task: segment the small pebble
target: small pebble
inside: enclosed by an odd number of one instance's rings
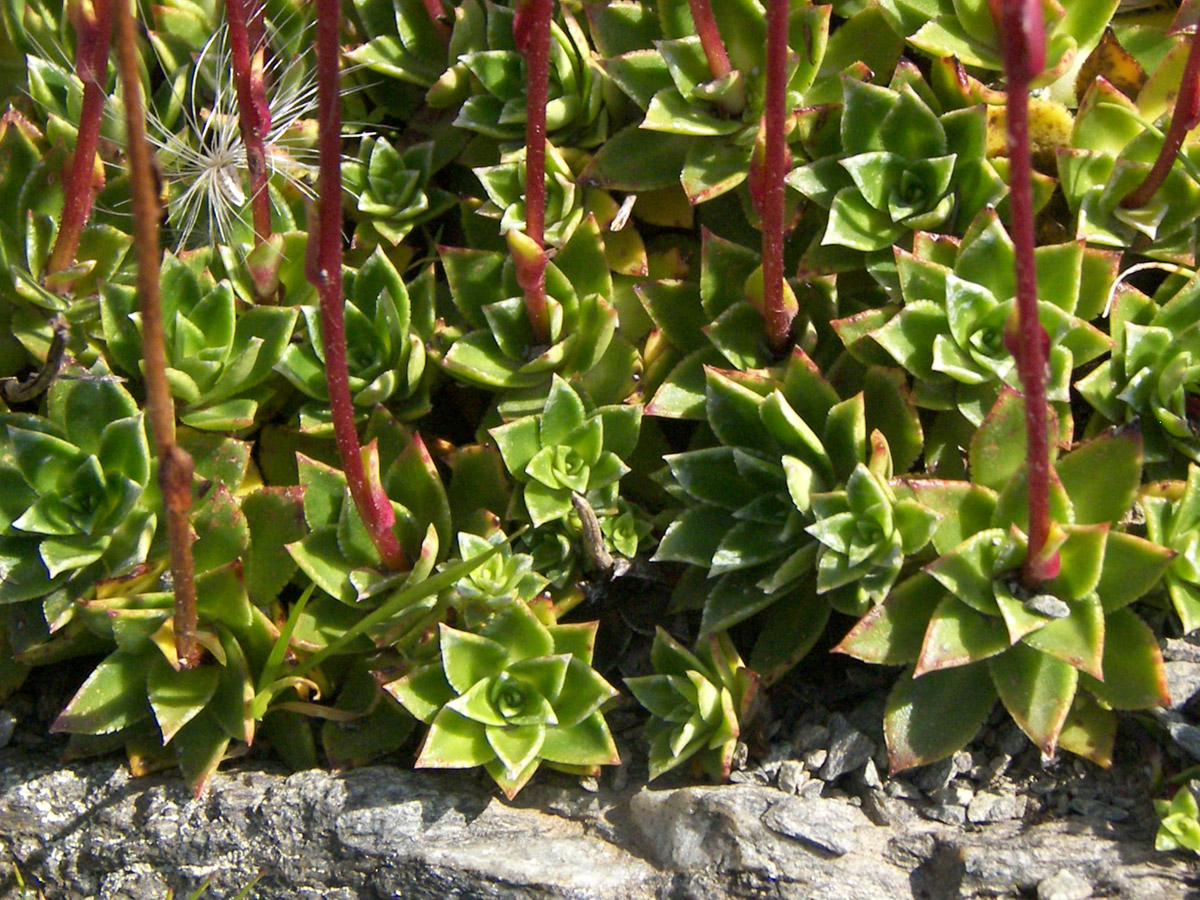
[[[797,760],[788,760],[781,763],[777,778],[777,788],[785,793],[795,795],[800,793],[801,789],[811,778],[803,763]]]
[[[975,825],[1017,819],[1023,816],[1026,805],[1024,798],[998,794],[993,792],[981,791],[974,796],[967,807],[967,820]]]
[[[929,799],[936,804],[943,805],[951,805],[965,807],[970,803],[974,796],[974,790],[964,779],[957,779],[945,787],[928,793]]]
[[[801,786],[799,795],[804,798],[817,798],[821,797],[825,787],[825,783],[817,779],[810,779]]]
[[[919,809],[920,814],[925,818],[955,826],[964,824],[966,820],[966,811],[964,807],[956,805],[950,805],[932,804]]]
[[[898,778],[891,778],[887,783],[884,788],[885,793],[890,797],[906,800],[917,800],[922,799],[922,794],[920,790],[908,781]]]
[[[1005,774],[1009,769],[1013,761],[1012,756],[1003,753],[994,757],[988,762],[989,782]]]
[[[828,753],[824,748],[818,748],[802,754],[802,759],[806,767],[811,771],[815,771],[820,769],[827,759]]]
[[[1093,896],[1093,890],[1088,881],[1069,869],[1064,869],[1052,876],[1046,878],[1039,882],[1037,888],[1037,900],[1087,900]]]
[[[862,769],[861,776],[864,784],[868,787],[878,791],[882,786],[882,782],[879,775],[874,761],[868,758]]]

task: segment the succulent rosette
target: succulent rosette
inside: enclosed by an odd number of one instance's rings
[[[545,222],[544,239],[550,246],[560,246],[568,240],[585,217],[584,190],[576,185],[576,176],[565,154],[547,142],[545,153]],[[525,231],[525,149],[521,148],[503,156],[499,165],[474,169],[489,199],[476,211],[480,214],[499,220],[501,235],[513,230]]]
[[[363,247],[380,242],[380,237],[391,246],[399,245],[414,227],[435,218],[454,206],[457,201],[453,194],[429,184],[434,164],[434,142],[423,142],[399,151],[381,135],[367,135],[361,141],[356,160],[342,164],[343,187],[354,198],[359,220],[355,233],[355,243]]]
[[[972,482],[912,483],[913,494],[945,515],[932,541],[940,556],[920,572],[902,581],[856,625],[836,649],[868,662],[908,666],[887,698],[884,727],[893,772],[953,754],[975,735],[999,698],[1014,720],[1047,756],[1060,746],[1107,767],[1117,724],[1113,710],[1147,709],[1167,703],[1162,657],[1152,632],[1129,606],[1154,587],[1168,567],[1175,552],[1119,529],[1141,482],[1141,445],[1136,429],[1104,433],[1055,460],[1052,476],[1050,546],[1062,562],[1056,577],[1030,588],[1020,575],[1027,551],[1024,455],[1009,445],[1021,436],[1021,400],[1007,392],[971,443],[970,454]],[[948,706],[957,710],[953,718],[932,712]],[[1094,478],[1098,470],[1107,474],[1102,484]]]
[[[590,666],[597,623],[546,624],[523,602],[514,602],[496,613],[475,634],[441,624],[438,629],[438,658],[383,687],[417,718],[429,726],[415,766],[452,769],[484,766],[509,799],[514,798],[542,763],[574,772],[595,771],[599,766],[617,764],[620,760],[601,709],[617,692]]]
[[[838,589],[852,588],[856,599],[840,605],[856,607],[864,612],[884,598],[896,581],[905,562],[928,545],[941,519],[941,515],[912,498],[899,499],[887,480],[890,454],[877,453],[870,466],[858,462],[843,490],[812,495],[811,500],[815,521],[805,529],[821,544],[817,560],[817,590],[822,593]]]
[[[728,635],[722,632],[701,640],[695,653],[690,652],[659,626],[651,648],[651,661],[656,674],[625,679],[626,686],[651,715],[646,731],[650,746],[650,775],[651,781],[692,759],[695,768],[720,781],[728,779],[741,727],[749,718],[758,687],[758,676],[745,666]]]
[[[573,513],[572,494],[581,494],[595,508],[615,507],[618,480],[629,471],[621,457],[631,453],[636,444],[640,423],[640,409],[628,406],[604,407],[588,412],[580,395],[563,379],[554,376],[543,411],[535,415],[522,417],[490,430],[509,472],[523,487],[519,495],[529,519],[536,528],[565,518]]]
[[[1161,303],[1123,284],[1115,296],[1110,315],[1110,330],[1116,344],[1110,356],[1076,384],[1077,391],[1106,420],[1117,425],[1137,420],[1145,440],[1146,460],[1156,474],[1180,477],[1184,460],[1200,461],[1200,437],[1197,433],[1195,408],[1200,389],[1200,281],[1194,277]]]
[[[171,254],[165,254],[162,267],[163,323],[167,358],[167,375],[182,423],[203,430],[238,431],[253,426],[260,404],[276,392],[265,383],[288,349],[298,313],[294,308],[258,306],[245,309],[236,299],[233,284],[227,280],[215,281],[206,268],[200,271]],[[134,288],[107,284],[101,292],[101,317],[108,353],[119,370],[140,379],[142,371],[141,315]]]
[[[1194,782],[1181,786],[1170,801],[1156,799],[1154,803],[1156,812],[1162,819],[1155,838],[1155,849],[1159,851],[1187,850],[1200,854],[1200,807],[1197,803],[1192,785]]]
[[[912,252],[895,249],[896,265],[902,293],[903,306],[868,311],[833,324],[850,350],[872,361],[879,349],[913,376],[913,401],[931,410],[954,410],[978,427],[1004,386],[1018,384],[1016,365],[1007,343],[1010,323],[1015,321],[1014,251],[1012,241],[992,208],[982,211],[961,239],[918,233]],[[1109,337],[1087,321],[1100,313],[1116,274],[1116,257],[1108,252],[1084,247],[1081,242],[1042,246],[1034,250],[1038,283],[1038,316],[1050,340],[1048,398],[1059,409],[1060,425],[1069,421],[1069,390],[1072,371],[1102,355],[1112,345]]]
[[[845,250],[867,253],[866,265],[891,267],[891,246],[917,230],[959,234],[980,210],[1003,199],[1008,189],[986,156],[987,118],[982,105],[942,112],[927,84],[908,66],[900,66],[894,74],[890,88],[863,82],[852,75],[841,76],[842,98],[835,148],[812,147],[820,157],[789,172],[786,183],[829,212],[822,235],[806,253],[805,267],[819,271],[863,266],[863,256]]]
[[[554,373],[567,378],[578,374],[589,394],[603,403],[615,403],[627,396],[641,363],[636,350],[626,338],[615,333],[619,314],[612,303],[613,282],[597,222],[589,216],[576,228],[574,234],[547,265],[545,278],[551,342],[548,346],[535,344],[513,255],[529,260],[541,258],[543,251],[520,230],[507,232],[511,253],[441,247],[439,251],[450,288],[454,309],[438,332],[437,346],[444,348],[441,365],[453,377],[488,389],[546,390]]]
[[[89,371],[79,371],[74,378],[56,380],[47,393],[44,416],[6,412],[0,420],[4,428],[0,452],[0,555],[6,575],[0,583],[0,604],[47,597],[54,592],[68,607],[99,580],[144,562],[155,530],[156,516],[142,499],[151,475],[150,453],[142,416],[134,399],[99,362]]]
[[[432,271],[428,268],[410,285],[406,285],[392,261],[378,246],[359,268],[343,268],[346,303],[344,313],[350,392],[361,417],[365,418],[376,405],[388,402],[398,415],[409,420],[425,413],[429,406],[429,380],[433,370],[426,371],[425,339],[432,335],[433,322]],[[302,430],[325,433],[331,428],[324,362],[325,352],[319,307],[306,305],[300,307],[307,341],[289,344],[275,369],[312,402],[305,403],[298,412]]]
[[[689,563],[692,567],[674,592],[678,605],[702,609],[701,636],[724,630],[770,607],[750,664],[766,678],[778,677],[809,650],[823,629],[833,601],[848,611],[863,612],[853,591],[820,595],[815,577],[822,537],[835,544],[836,521],[812,530],[818,497],[830,517],[839,503],[837,496],[862,462],[886,469],[891,465],[888,443],[893,445],[903,470],[913,463],[914,435],[920,434],[916,413],[901,386],[879,369],[871,375],[867,389],[843,401],[802,351],[796,350],[782,373],[769,373],[708,369],[706,409],[718,445],[666,455],[662,482],[681,505],[657,547],[654,560]],[[828,580],[837,565],[834,555],[826,563]]]

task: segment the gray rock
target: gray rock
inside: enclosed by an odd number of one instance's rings
[[[1040,594],[1032,597],[1023,604],[1028,610],[1054,619],[1067,618],[1071,613],[1071,608],[1066,602],[1050,594]]]
[[[1182,661],[1196,663],[1200,663],[1200,636],[1192,635],[1177,639],[1165,639],[1162,648],[1164,660],[1169,661]]]
[[[0,748],[6,747],[11,740],[14,732],[16,721],[14,716],[6,710],[0,710]]]
[[[1176,660],[1178,661],[1169,661],[1164,664],[1169,693],[1171,700],[1171,709],[1181,710],[1190,703],[1200,694],[1200,662]]]
[[[1037,900],[1087,900],[1093,896],[1093,890],[1088,881],[1069,869],[1064,870],[1039,882],[1037,888]]]
[[[1026,798],[986,791],[980,791],[974,795],[966,810],[967,821],[976,824],[990,823],[1022,818],[1026,807]]]
[[[762,818],[763,823],[774,832],[810,843],[823,850],[841,856],[859,849],[859,842],[856,836],[858,831],[872,824],[866,815],[851,805],[833,800],[804,800],[789,798],[773,805]]]
[[[963,805],[930,803],[918,809],[921,815],[930,820],[954,826],[960,826],[966,822],[966,810]]]
[[[832,782],[846,773],[855,771],[871,759],[876,751],[876,745],[866,734],[852,727],[841,716],[835,716],[831,721],[831,736],[827,757],[819,772],[819,777],[828,782]]]
[[[475,773],[408,771],[379,766],[337,774],[313,771],[290,775],[263,770],[244,760],[215,775],[202,798],[193,798],[173,773],[133,780],[116,760],[60,766],[13,747],[0,750],[0,900],[19,900],[9,873],[15,863],[28,879],[39,879],[47,900],[161,900],[168,887],[185,897],[212,875],[212,897],[230,897],[262,872],[252,894],[258,900],[372,900],[389,896],[413,900],[721,900],[756,897],[777,900],[904,900],[1065,899],[1073,895],[1046,895],[1067,868],[1099,895],[1120,900],[1161,900],[1189,895],[1190,862],[1154,851],[1142,822],[1002,822],[965,829],[911,816],[911,803],[875,791],[862,798],[862,810],[842,800],[785,796],[773,788],[753,785],[613,790],[603,777],[595,793],[581,790],[575,781],[543,772],[513,803],[506,803]]]
[[[927,793],[944,788],[955,774],[953,758],[946,758],[934,762],[915,770],[910,777],[913,784],[918,788]]]
[[[1152,714],[1167,731],[1174,741],[1195,759],[1200,760],[1200,728],[1190,724],[1180,713],[1168,710],[1154,710]]]
[[[863,766],[861,774],[862,781],[865,786],[874,790],[878,790],[883,786],[875,763],[873,759],[868,759]]]

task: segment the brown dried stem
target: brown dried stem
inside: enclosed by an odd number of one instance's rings
[[[175,443],[174,407],[166,374],[166,359],[159,282],[160,249],[158,231],[160,211],[150,147],[146,138],[134,21],[127,3],[118,2],[114,11],[120,76],[124,97],[137,264],[137,289],[141,304],[146,390],[146,408],[159,465],[158,479],[166,513],[175,605],[174,624],[176,654],[182,668],[194,667],[201,660],[195,637],[197,618],[191,529],[188,520],[192,496],[193,468],[191,456]]]

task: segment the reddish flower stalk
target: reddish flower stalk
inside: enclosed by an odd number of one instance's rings
[[[525,56],[527,64],[526,163],[525,233],[540,248],[544,248],[546,112],[549,72],[550,34],[553,0],[526,0],[518,7],[514,20],[514,35],[518,48]],[[551,339],[545,287],[546,256],[542,251],[531,259],[521,254],[514,256],[518,280],[524,293],[527,313],[536,344],[549,344]]]
[[[76,55],[76,73],[83,84],[83,96],[76,145],[69,174],[67,178],[63,212],[55,243],[46,266],[47,274],[63,271],[74,261],[82,231],[89,217],[97,190],[103,185],[103,170],[96,167],[96,152],[100,131],[106,90],[108,57],[111,38],[112,13],[109,0],[82,0],[71,5],[73,23],[77,32]]]
[[[445,18],[445,10],[442,4],[441,0],[423,0],[424,6],[431,22],[442,38],[448,42],[452,31]]]
[[[146,409],[159,462],[158,480],[166,513],[174,596],[174,631],[176,655],[182,668],[197,666],[201,658],[195,637],[197,618],[191,529],[188,521],[192,495],[193,467],[191,456],[175,443],[174,407],[166,374],[166,361],[159,279],[160,252],[158,229],[160,210],[150,147],[146,138],[135,28],[128,4],[118,1],[114,11],[121,84],[123,88],[134,223],[134,240],[137,263],[137,289],[141,307],[147,401]]]
[[[711,9],[709,0],[689,0],[691,15],[711,72],[715,80],[728,74],[732,68]],[[785,44],[786,42],[786,24],[785,27]]]
[[[1141,207],[1147,204],[1166,178],[1178,156],[1187,133],[1200,123],[1200,27],[1193,34],[1189,52],[1169,127],[1159,154],[1150,171],[1140,185],[1128,194],[1121,202],[1122,207],[1131,209]]]
[[[770,0],[767,12],[767,55],[766,92],[764,114],[765,150],[762,177],[759,183],[761,209],[763,286],[763,311],[769,345],[778,354],[786,348],[796,311],[794,304],[784,303],[784,246],[785,176],[789,166],[790,154],[785,142],[789,0]]]
[[[261,4],[256,2],[254,11],[249,10],[247,0],[226,0],[225,4],[232,64],[239,114],[240,130],[245,147],[250,183],[253,224],[258,241],[265,241],[271,235],[271,215],[270,200],[267,188],[267,169],[264,137],[270,127],[270,110],[267,102],[264,75],[264,44],[252,43],[249,32],[249,22],[258,16],[261,28]]]
[[[1018,321],[1016,334],[1007,335],[1008,344],[1015,357],[1024,390],[1027,446],[1027,478],[1029,517],[1028,549],[1021,576],[1026,587],[1033,588],[1058,574],[1060,561],[1057,550],[1046,551],[1051,523],[1049,505],[1050,473],[1046,378],[1049,339],[1038,318],[1035,260],[1034,216],[1031,185],[1032,167],[1028,128],[1029,83],[1041,73],[1045,60],[1045,34],[1041,0],[989,0],[1001,36],[1006,76],[1008,144],[1010,164],[1011,235],[1015,245]]]
[[[385,567],[394,570],[407,569],[407,560],[393,531],[394,515],[389,499],[379,485],[369,482],[355,426],[353,405],[350,393],[344,321],[344,299],[342,290],[341,131],[339,77],[339,42],[340,0],[317,0],[316,25],[316,47],[318,91],[318,141],[319,165],[316,234],[310,237],[308,277],[319,293],[327,383],[336,444],[351,496]]]

